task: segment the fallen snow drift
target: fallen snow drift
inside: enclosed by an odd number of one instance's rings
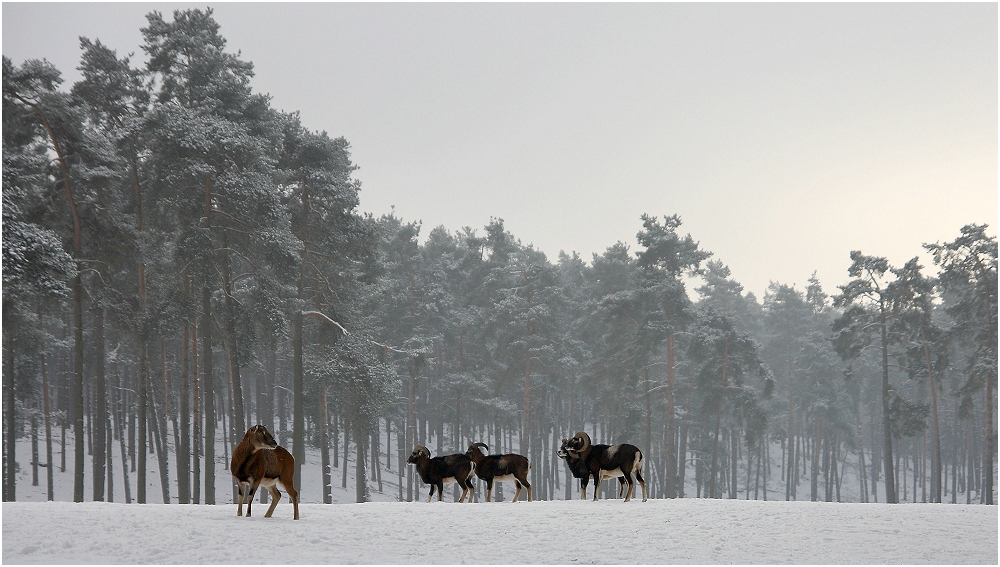
[[[932,504],[863,504],[695,499],[634,501],[569,501],[459,504],[450,502],[377,503],[332,505],[302,504],[300,521],[293,521],[291,504],[283,497],[271,519],[262,518],[267,507],[256,503],[253,518],[237,517],[234,506],[42,502],[2,504],[3,564],[236,564],[334,564],[357,563],[415,564],[667,564],[743,563],[778,564],[998,564],[998,510],[996,506]]]

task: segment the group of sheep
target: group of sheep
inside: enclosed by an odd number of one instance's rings
[[[516,489],[513,501],[517,501],[520,495],[522,486],[526,489],[528,502],[532,501],[532,489],[527,477],[530,467],[528,459],[518,454],[487,455],[480,448],[488,450],[488,446],[483,443],[470,443],[467,453],[433,457],[425,446],[417,445],[406,461],[414,465],[422,481],[430,486],[428,503],[436,490],[441,501],[444,484],[457,483],[463,490],[458,502],[463,502],[468,494],[468,502],[472,502],[474,493],[472,479],[474,475],[485,481],[487,485],[486,502],[492,502],[492,490],[494,482],[511,481],[515,483]]]
[[[473,475],[485,481],[487,486],[486,502],[491,502],[494,482],[513,481],[517,487],[512,502],[518,501],[523,486],[526,490],[527,501],[532,502],[532,488],[527,478],[531,465],[526,457],[515,454],[487,455],[488,445],[481,443],[470,443],[467,453],[433,457],[425,446],[417,445],[406,462],[414,465],[422,481],[430,486],[428,503],[436,491],[442,501],[444,484],[457,483],[463,490],[458,502],[472,502],[474,494]],[[247,430],[243,440],[233,451],[230,469],[238,485],[239,498],[237,515],[242,516],[243,502],[247,502],[247,517],[251,516],[251,504],[257,488],[263,485],[270,493],[273,499],[264,517],[271,517],[280,496],[277,487],[281,486],[287,491],[294,507],[294,519],[298,521],[298,493],[294,486],[294,458],[284,448],[279,446],[265,426],[257,425]],[[624,492],[626,503],[633,497],[635,480],[641,485],[643,501],[647,499],[646,486],[641,474],[643,456],[639,448],[629,444],[611,445],[593,444],[589,435],[582,431],[567,439],[563,439],[557,455],[566,461],[573,476],[581,480],[581,498],[586,499],[586,490],[592,476],[594,483],[594,500],[598,500],[598,487],[603,479],[618,478],[621,484],[620,493]]]
[[[527,479],[530,463],[526,457],[517,454],[487,455],[481,449],[489,450],[485,443],[470,443],[467,453],[433,457],[425,446],[417,445],[406,462],[414,465],[423,482],[429,485],[428,503],[436,490],[440,501],[443,497],[443,484],[457,483],[463,490],[458,502],[472,502],[474,494],[472,479],[474,475],[485,481],[487,486],[486,502],[491,502],[493,482],[514,481],[516,489],[512,502],[518,501],[523,485],[526,489],[528,502],[532,501],[532,489]],[[643,459],[641,451],[632,444],[609,445],[593,444],[589,435],[581,430],[570,439],[563,438],[558,456],[566,461],[574,477],[581,480],[581,499],[586,499],[586,490],[591,478],[595,481],[594,500],[598,500],[598,487],[603,479],[618,478],[621,483],[620,492],[628,503],[634,493],[634,485],[637,480],[642,488],[643,501],[647,500],[646,486],[641,474]]]

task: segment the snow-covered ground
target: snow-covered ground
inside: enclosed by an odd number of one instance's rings
[[[287,564],[468,564],[722,564],[998,564],[998,515],[996,506],[932,504],[861,504],[697,499],[634,501],[560,501],[525,503],[380,502],[336,505],[302,504],[300,521],[292,521],[292,508],[283,497],[271,519],[263,519],[264,507],[257,504],[253,518],[236,517],[234,505],[199,506],[187,505],[42,502],[5,503],[2,507],[3,564]]]

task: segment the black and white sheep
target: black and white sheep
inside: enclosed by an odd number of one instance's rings
[[[486,501],[491,503],[493,482],[514,481],[516,489],[512,502],[517,502],[523,485],[526,489],[528,502],[532,502],[532,489],[527,477],[530,467],[530,463],[526,457],[516,454],[488,455],[479,449],[481,447],[487,451],[490,450],[485,443],[471,443],[466,454],[475,463],[475,474],[487,483]]]
[[[638,481],[642,489],[643,501],[647,500],[646,486],[641,474],[643,459],[642,453],[636,446],[629,444],[612,445],[592,444],[590,437],[586,432],[580,431],[571,438],[563,441],[563,450],[567,455],[567,464],[571,457],[576,457],[583,463],[585,470],[594,480],[595,486],[594,501],[598,500],[598,488],[601,480],[615,477],[622,479],[627,486],[625,497],[627,503],[634,493],[634,482]],[[582,480],[581,488],[585,495],[586,483]]]
[[[560,448],[557,452],[557,456],[563,459],[566,463],[573,477],[580,480],[580,499],[586,499],[586,491],[589,484],[591,475],[585,463],[578,454],[569,451],[567,447],[569,439],[563,438]],[[619,499],[623,496],[627,485],[623,477],[618,477],[619,483]],[[596,492],[598,487],[594,487]]]
[[[459,483],[463,490],[458,502],[462,502],[468,493],[468,502],[473,502],[474,490],[471,480],[476,467],[471,458],[464,454],[441,456],[431,458],[429,450],[423,446],[417,445],[406,461],[414,465],[423,483],[430,485],[428,500],[430,502],[436,487],[441,502],[443,496],[443,484]]]

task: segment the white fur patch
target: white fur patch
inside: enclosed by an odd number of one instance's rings
[[[515,479],[514,475],[512,474],[506,474],[508,475],[499,476],[495,476],[493,480],[494,480],[495,484],[497,482],[505,482],[514,481]]]
[[[619,467],[611,470],[601,470],[601,480],[616,478],[620,477],[625,476]]]

